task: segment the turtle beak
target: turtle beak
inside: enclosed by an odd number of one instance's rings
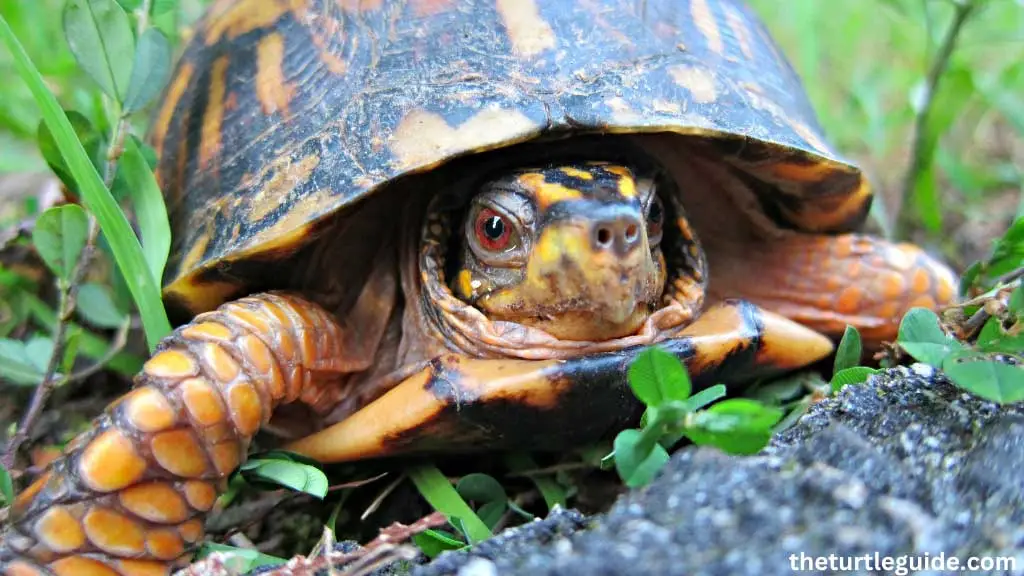
[[[524,283],[511,289],[499,291],[484,297],[478,304],[493,316],[499,316],[517,309],[522,311],[516,321],[541,328],[560,339],[597,341],[626,336],[635,332],[655,307],[663,288],[664,268],[659,252],[656,258],[648,244],[644,219],[636,203],[591,204],[545,225],[528,262]]]

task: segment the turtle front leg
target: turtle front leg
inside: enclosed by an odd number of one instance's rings
[[[188,564],[192,548],[203,538],[203,522],[226,478],[245,458],[252,436],[269,420],[276,405],[297,400],[321,408],[336,402],[337,380],[347,369],[352,350],[345,348],[351,338],[323,308],[296,297],[279,294],[263,294],[232,302],[201,316],[163,340],[136,380],[135,388],[110,405],[89,430],[71,441],[60,458],[14,500],[8,526],[0,538],[0,573],[10,576],[51,574],[92,576],[169,574],[172,567]]]
[[[893,243],[879,238],[856,234],[834,236],[795,234],[781,240],[747,248],[741,257],[731,259],[722,267],[712,270],[709,292],[711,299],[742,298],[834,338],[840,337],[848,324],[858,329],[868,348],[877,348],[884,341],[895,341],[901,317],[912,307],[938,308],[952,303],[957,289],[957,278],[949,268],[914,245]]]
[[[644,347],[559,360],[481,359],[452,354],[442,356],[342,421],[285,448],[323,462],[339,462],[412,454],[470,452],[481,448],[555,450],[575,447],[636,423],[641,406],[629,388],[627,377],[629,364]],[[718,383],[734,384],[795,369],[822,359],[833,351],[833,343],[826,337],[792,321],[744,301],[726,301],[710,308],[675,337],[657,345],[681,359],[686,365],[697,389]]]

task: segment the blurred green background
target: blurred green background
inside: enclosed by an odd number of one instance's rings
[[[801,74],[827,133],[843,152],[866,165],[882,197],[877,215],[887,225],[903,207],[902,225],[896,236],[911,239],[943,253],[959,269],[988,252],[991,239],[999,235],[1021,209],[1024,167],[1024,3],[1020,0],[973,0],[975,11],[964,26],[938,90],[928,127],[926,160],[906,202],[902,202],[917,107],[922,100],[924,79],[936,56],[960,0],[749,0]],[[2,0],[0,9],[65,107],[76,109],[103,127],[102,101],[97,90],[78,68],[65,43],[59,15],[65,0]],[[0,74],[9,80],[0,85],[0,181],[0,195],[17,194],[11,175],[47,170],[34,144],[40,114],[28,91],[17,78],[7,51],[0,51]],[[210,0],[179,0],[177,9],[155,22],[178,46],[190,34],[189,26]],[[129,6],[139,1],[123,0]]]

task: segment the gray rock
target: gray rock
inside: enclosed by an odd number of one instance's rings
[[[864,385],[847,387],[836,397],[822,401],[757,457],[730,457],[710,448],[679,449],[652,485],[626,494],[605,514],[585,520],[577,512],[558,510],[543,520],[511,529],[469,551],[445,553],[429,564],[412,568],[414,576],[451,574],[544,575],[569,574],[608,575],[756,575],[791,574],[800,557],[913,556],[915,562],[940,555],[966,560],[969,556],[1012,557],[1017,568],[949,574],[1024,574],[1024,407],[1001,407],[967,395],[933,372],[917,367],[888,370]],[[863,564],[839,572],[861,574],[899,574],[897,570],[867,570]],[[918,574],[945,573],[924,568]],[[806,574],[831,573],[807,569]]]

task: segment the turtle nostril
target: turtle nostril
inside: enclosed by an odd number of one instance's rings
[[[637,239],[638,230],[638,226],[634,224],[630,224],[625,231],[625,240],[628,242],[632,242]]]
[[[606,227],[602,227],[597,230],[596,238],[597,242],[600,246],[605,247],[609,245],[611,241],[612,237],[612,232]]]
[[[640,244],[641,236],[641,221],[631,215],[617,214],[611,217],[596,222],[593,231],[593,243],[596,249],[603,251],[613,251],[618,257],[623,257],[629,254]]]

